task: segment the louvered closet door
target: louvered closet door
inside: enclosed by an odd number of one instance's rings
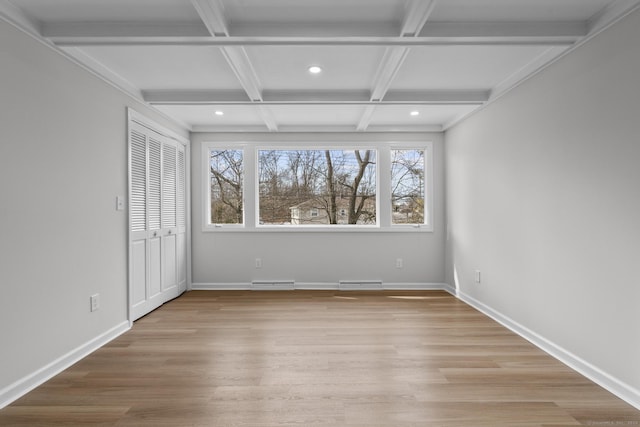
[[[168,142],[164,142],[162,150],[163,157],[162,168],[162,226],[163,230],[162,243],[162,290],[168,292],[177,287],[177,249],[176,234],[177,230],[176,221],[176,208],[177,204],[176,195],[177,158],[175,145]]]
[[[131,229],[130,262],[131,309],[134,320],[146,314],[186,290],[186,199],[186,168],[184,147],[176,142],[133,121],[130,125],[130,225]]]
[[[177,265],[177,280],[180,291],[186,291],[187,276],[186,255],[187,255],[186,234],[186,152],[184,146],[180,145],[177,148],[177,168],[176,199],[177,203],[176,210],[177,235],[176,239],[177,255],[176,259]]]

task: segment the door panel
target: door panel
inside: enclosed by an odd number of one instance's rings
[[[186,234],[182,233],[176,236],[177,248],[177,264],[178,284],[181,289],[184,290],[186,289]]]
[[[177,286],[176,273],[176,236],[172,234],[163,237],[163,242],[162,246],[163,252],[162,265],[163,269],[162,284],[162,290],[165,291],[174,287]]]
[[[145,240],[133,242],[131,246],[132,256],[132,261],[131,265],[132,271],[132,280],[131,284],[132,288],[132,305],[137,305],[144,302],[147,298],[146,269],[146,256],[147,258],[146,244]]]
[[[148,298],[153,298],[162,292],[161,282],[161,267],[162,263],[161,252],[161,239],[157,237],[149,239],[149,248],[150,256],[148,261],[149,265],[149,293]]]

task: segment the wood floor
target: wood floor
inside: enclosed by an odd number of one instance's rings
[[[640,425],[640,412],[450,295],[441,291],[407,292],[297,291],[289,292],[189,292],[136,322],[133,329],[4,409],[0,411],[0,426],[226,426],[233,427],[305,426],[324,427],[511,426]]]

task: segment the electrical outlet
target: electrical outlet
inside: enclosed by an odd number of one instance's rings
[[[396,268],[400,269],[403,268],[403,259],[401,258],[397,258],[396,261]]]
[[[260,258],[256,258],[255,261],[255,268],[262,268],[262,259]]]
[[[479,270],[475,270],[475,282],[479,284],[480,282],[481,284],[481,271]]]
[[[90,311],[92,312],[97,311],[100,307],[100,303],[99,294],[95,294],[90,297]]]

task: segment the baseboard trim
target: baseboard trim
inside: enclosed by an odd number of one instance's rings
[[[465,293],[447,284],[445,290],[499,323],[533,344],[545,352],[628,403],[640,411],[640,390],[635,388],[616,378],[574,354],[524,326]]]
[[[11,384],[0,391],[0,409],[6,406],[42,384],[48,380],[114,339],[130,329],[130,325],[129,321],[125,321],[89,341],[34,372]]]
[[[375,290],[444,290],[449,291],[447,283],[383,283],[381,288],[375,288]],[[252,283],[248,282],[246,283],[192,283],[191,290],[259,290],[252,287]],[[339,290],[339,282],[295,282],[292,289],[307,290]],[[361,288],[363,290],[374,290],[370,289]]]

